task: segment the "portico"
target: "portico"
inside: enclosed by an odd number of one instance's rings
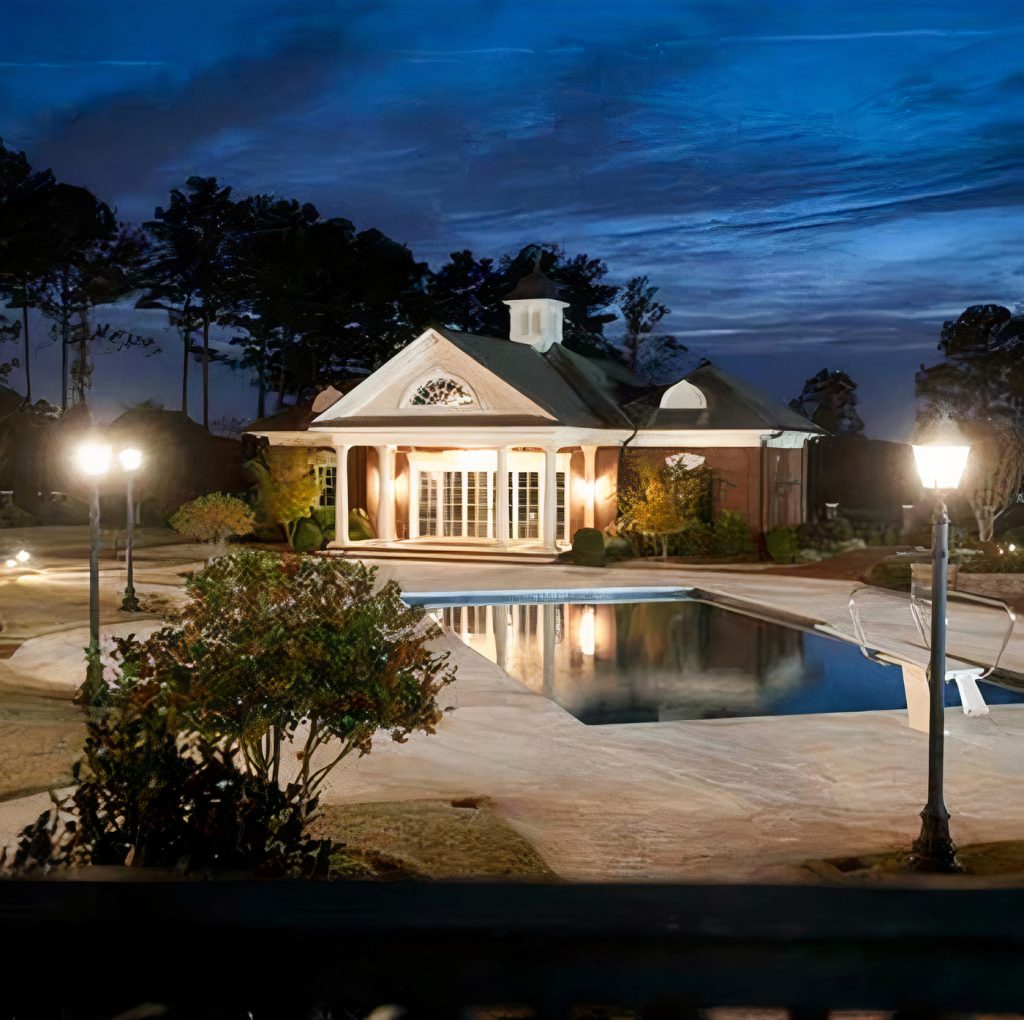
[[[484,545],[504,549],[520,547],[543,548],[553,552],[571,543],[571,525],[595,520],[594,446],[563,447],[554,440],[545,445],[487,445],[484,436],[476,446],[465,440],[459,447],[444,446],[445,437],[437,437],[437,445],[366,442],[368,437],[353,435],[334,442],[338,481],[335,498],[335,538],[330,547],[344,549],[354,545],[347,530],[350,510],[348,456],[356,446],[371,446],[375,452],[374,519],[377,541],[387,543],[398,541]]]

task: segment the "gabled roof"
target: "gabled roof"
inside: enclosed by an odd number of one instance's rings
[[[643,427],[654,429],[747,429],[820,433],[825,432],[808,419],[746,383],[731,376],[706,362],[683,377],[704,395],[707,407],[701,408],[655,408]],[[659,387],[659,395],[670,387]]]
[[[561,425],[586,429],[635,430],[734,430],[823,432],[808,419],[705,362],[682,377],[699,390],[706,407],[662,408],[659,403],[669,386],[652,386],[620,362],[610,359],[587,357],[556,343],[543,354],[528,344],[433,325],[419,340],[448,343],[502,383],[528,399],[524,407],[449,410],[420,408],[414,419],[407,411],[351,407],[350,413],[314,421],[313,428],[384,428],[390,425],[417,423],[430,429]]]
[[[631,422],[621,409],[623,388],[634,395],[645,388],[645,384],[622,366],[604,359],[590,359],[570,351],[560,344],[555,344],[546,353],[540,353],[529,345],[495,337],[482,336],[435,326],[436,331],[487,369],[528,396],[547,411],[561,424],[595,428],[608,427],[631,427]]]

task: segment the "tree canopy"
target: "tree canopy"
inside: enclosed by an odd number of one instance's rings
[[[991,540],[995,519],[1019,498],[1024,474],[1024,318],[1015,317],[1006,307],[995,305],[969,306],[957,319],[944,322],[937,347],[945,360],[928,367],[922,365],[915,376],[919,428],[925,429],[938,420],[953,420],[971,441],[972,449],[961,488],[971,505],[982,541]]]
[[[833,435],[863,436],[864,424],[857,411],[857,384],[845,371],[824,369],[806,380],[800,396],[789,402],[790,407]]]

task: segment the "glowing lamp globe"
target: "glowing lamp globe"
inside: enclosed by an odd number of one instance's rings
[[[952,421],[944,420],[931,428],[913,444],[913,451],[922,486],[927,489],[940,490],[956,489],[959,485],[965,468],[970,448],[968,441]]]
[[[936,443],[913,445],[916,464],[923,487],[936,490],[953,489],[958,487],[966,464],[969,452],[969,445],[948,445]]]
[[[17,566],[17,561],[13,558],[7,558],[4,563],[5,567],[9,568],[13,568]]]
[[[126,448],[119,451],[118,456],[122,469],[126,472],[132,472],[138,470],[142,461],[142,454],[140,450],[132,448]]]
[[[27,550],[21,549],[15,555],[15,560],[20,563],[25,563],[31,558],[30,554]]]
[[[77,464],[83,473],[90,476],[97,477],[104,475],[109,470],[112,454],[111,447],[106,444],[91,442],[86,442],[79,447],[76,456]]]

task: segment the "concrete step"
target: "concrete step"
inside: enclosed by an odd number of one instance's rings
[[[359,559],[391,559],[407,561],[505,563],[521,565],[538,564],[549,564],[556,561],[556,556],[547,550],[492,550],[484,548],[425,546],[421,545],[404,547],[388,546],[361,545],[344,550],[330,549],[322,551],[321,555],[338,556]]]

